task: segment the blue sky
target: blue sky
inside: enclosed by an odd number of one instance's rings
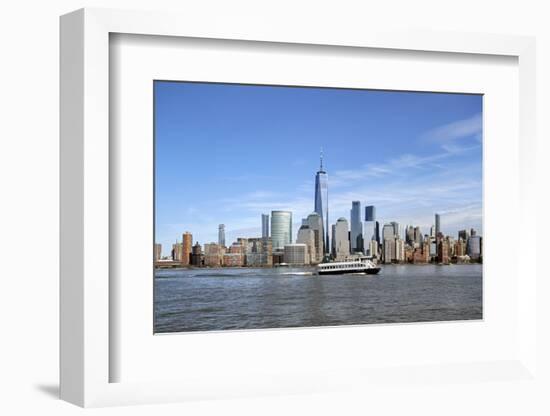
[[[163,244],[163,255],[168,255],[172,243],[186,230],[201,244],[216,241],[218,224],[225,223],[228,244],[238,237],[252,237],[261,235],[261,214],[277,209],[292,210],[295,235],[303,217],[313,211],[314,178],[319,166],[319,150],[323,147],[325,168],[329,177],[329,216],[331,224],[342,216],[348,218],[352,200],[359,200],[368,205],[376,205],[379,223],[398,221],[402,227],[408,224],[422,227],[423,233],[428,233],[435,212],[441,213],[442,232],[453,236],[460,229],[473,227],[482,231],[482,96],[478,95],[236,85],[155,81],[156,241]]]

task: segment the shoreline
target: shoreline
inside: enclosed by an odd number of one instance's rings
[[[254,267],[246,266],[231,266],[209,267],[205,266],[199,267],[192,266],[170,265],[162,266],[154,265],[154,271],[161,270],[237,270],[272,269],[282,270],[289,269],[307,269],[316,268],[318,265],[291,265],[279,267],[271,266],[267,267],[258,266]],[[443,267],[450,266],[459,266],[482,265],[484,264],[481,262],[473,262],[469,263],[450,263],[446,264],[440,263],[398,263],[378,264],[379,267],[383,268],[387,266],[417,266],[421,267],[430,266],[439,266]]]

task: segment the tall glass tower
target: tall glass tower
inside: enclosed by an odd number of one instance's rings
[[[268,238],[269,236],[269,220],[270,222],[269,215],[267,214],[262,214],[261,219],[262,217],[262,238]]]
[[[321,218],[323,226],[323,232],[324,250],[326,254],[330,248],[329,239],[329,235],[328,231],[329,229],[328,206],[328,175],[323,169],[323,154],[321,149],[320,160],[320,170],[316,173],[315,186],[315,199],[314,210]]]
[[[225,225],[223,224],[219,224],[218,231],[218,244],[221,246],[225,246],[226,243],[225,238]]]
[[[280,250],[284,249],[284,246],[292,243],[292,213],[289,211],[271,211],[271,228],[272,246],[273,250]]]
[[[361,205],[360,201],[352,201],[352,208],[350,212],[351,224],[351,253],[359,253],[363,252],[364,248],[363,243],[364,239],[363,234],[363,224],[361,220]]]

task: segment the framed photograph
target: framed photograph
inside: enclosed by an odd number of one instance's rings
[[[537,274],[524,241],[534,241],[536,222],[528,213],[537,203],[528,179],[534,168],[534,39],[480,34],[347,32],[252,25],[234,33],[230,24],[206,25],[187,16],[107,10],[85,9],[61,17],[61,397],[82,407],[361,389],[377,390],[383,385],[442,382],[521,381],[534,378],[536,338],[534,298]],[[510,257],[510,234],[518,226],[533,238],[519,239]]]

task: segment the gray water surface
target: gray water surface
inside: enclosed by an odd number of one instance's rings
[[[324,326],[381,323],[416,322],[482,319],[482,266],[476,264],[443,266],[433,265],[384,265],[379,275],[337,275],[323,276],[304,274],[315,270],[311,268],[235,269],[168,269],[155,271],[155,333],[218,330]]]

